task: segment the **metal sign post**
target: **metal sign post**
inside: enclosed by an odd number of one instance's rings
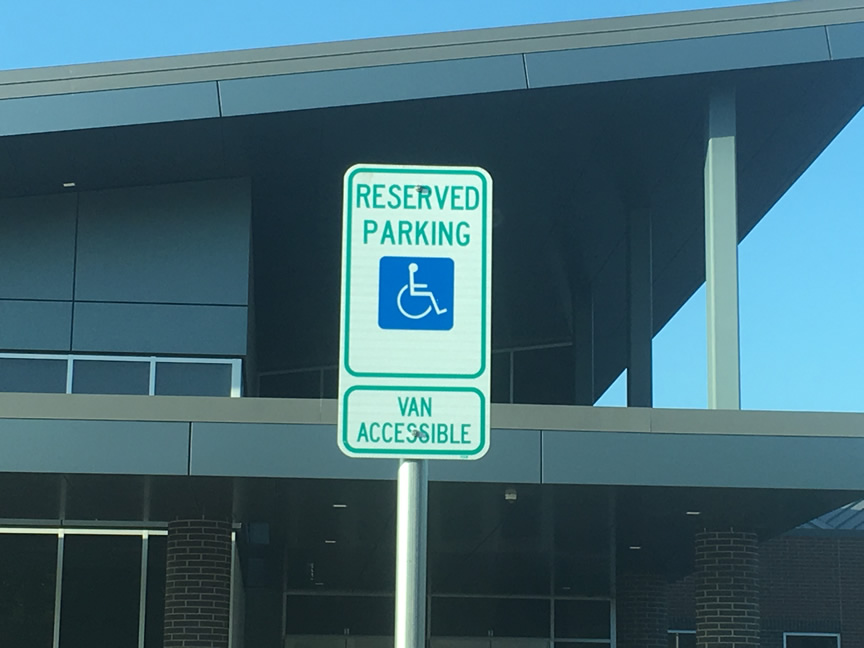
[[[397,483],[397,499],[395,617],[395,648],[421,648],[425,645],[426,579],[426,562],[428,475],[426,460],[402,459],[399,464]]]
[[[338,446],[348,457],[398,458],[395,612],[395,648],[421,648],[425,647],[427,507],[428,480],[426,459],[479,459],[489,450],[489,403],[490,389],[492,181],[487,172],[475,167],[417,167],[359,164],[346,171],[344,185],[338,422]]]

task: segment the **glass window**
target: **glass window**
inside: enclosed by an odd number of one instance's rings
[[[429,559],[431,592],[438,594],[477,594],[548,595],[550,588],[549,556],[542,532],[540,487],[531,485],[519,485],[516,501],[505,500],[505,487],[495,484],[473,484],[469,487],[462,484],[436,484],[430,489],[429,512],[430,520]]]
[[[349,635],[345,644],[345,648],[392,648],[394,642],[392,636],[357,636]]]
[[[549,601],[542,599],[509,599],[444,597],[434,597],[432,601],[431,626],[432,634],[436,636],[475,637],[489,636],[502,637],[549,637],[550,614]]]
[[[96,646],[110,646],[114,648],[136,648],[138,640],[138,619],[140,587],[142,540],[140,536],[103,536],[67,535],[65,539],[63,573],[60,636],[61,648],[92,648]]]
[[[261,397],[274,398],[321,398],[321,372],[317,370],[310,370],[282,374],[266,375],[260,377],[259,389]]]
[[[52,535],[34,535],[0,534],[0,632],[3,648],[48,648],[52,647],[56,573],[57,537]]]
[[[493,353],[491,357],[491,400],[495,403],[510,403],[511,356],[510,352],[504,352],[502,353]]]
[[[67,360],[16,358],[0,358],[0,391],[5,392],[62,393],[66,392]]]
[[[602,639],[608,639],[610,635],[610,606],[608,601],[602,600],[555,600],[555,638]]]
[[[390,596],[315,596],[291,595],[286,598],[286,633],[290,635],[340,635],[345,634],[367,636],[385,636],[393,633],[395,600]]]
[[[785,633],[784,638],[785,648],[839,648],[839,635],[832,634]]]
[[[668,636],[668,644],[669,648],[696,648],[696,635],[695,631],[669,631]]]
[[[549,648],[549,641],[545,638],[506,638],[492,637],[488,642],[488,646],[483,648]],[[605,648],[601,645],[595,645],[590,648]]]
[[[150,369],[149,362],[80,360],[74,360],[73,365],[73,393],[101,394],[132,394],[147,395],[149,391],[149,379]]]
[[[327,369],[323,371],[323,390],[319,397],[323,398],[338,398],[338,371],[335,369]]]
[[[104,475],[73,474],[62,477],[67,484],[66,495],[66,518],[77,520],[124,520],[133,521],[140,520],[143,515],[143,499],[141,495],[145,487],[145,478],[139,476],[119,475]]]
[[[429,642],[430,648],[492,648],[491,640],[487,637],[481,638],[443,637],[432,637]]]
[[[59,504],[60,484],[62,476],[54,474],[8,473],[0,472],[0,518],[38,519],[36,518],[50,519],[59,517]]]
[[[574,551],[570,552],[562,550],[555,557],[555,566],[557,593],[565,595],[600,596],[609,594],[610,573],[609,552]]]
[[[555,558],[554,562],[556,593],[567,596],[608,596],[610,592],[611,574],[610,535],[609,530],[614,526],[608,494],[600,489],[577,487],[565,485],[553,488]]]
[[[231,364],[164,362],[158,362],[156,368],[156,377],[155,394],[160,395],[191,396],[231,396]]]
[[[513,385],[514,403],[560,404],[573,404],[574,397],[572,384],[575,372],[574,365],[574,354],[571,348],[559,348],[522,350],[513,355]]]
[[[349,648],[349,638],[344,636],[294,636],[289,634],[285,636],[284,648]],[[278,640],[274,642],[269,645],[280,645]]]

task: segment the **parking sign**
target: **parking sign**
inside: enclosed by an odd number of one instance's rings
[[[421,167],[357,165],[346,171],[344,186],[342,290],[339,385],[339,447],[348,455],[358,457],[438,458],[480,458],[489,446],[489,391],[492,182],[483,169],[471,167]]]

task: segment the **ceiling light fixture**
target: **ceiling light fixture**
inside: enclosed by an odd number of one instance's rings
[[[637,545],[633,545],[629,546],[630,551],[631,550],[641,550],[642,548],[641,546]]]
[[[341,509],[347,508],[347,504],[341,503],[334,503],[333,505],[332,503],[332,508]]]
[[[74,182],[63,182],[62,185],[65,188],[71,188],[76,186],[76,183]]]
[[[332,539],[325,539],[325,544],[336,544],[336,540]]]
[[[697,516],[701,515],[701,511],[686,511],[686,515],[691,516]]]

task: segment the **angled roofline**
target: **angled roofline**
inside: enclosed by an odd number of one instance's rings
[[[0,71],[0,99],[191,83],[381,66],[596,48],[800,29],[864,22],[864,0],[796,0],[785,2],[658,14],[369,39],[119,61]]]

